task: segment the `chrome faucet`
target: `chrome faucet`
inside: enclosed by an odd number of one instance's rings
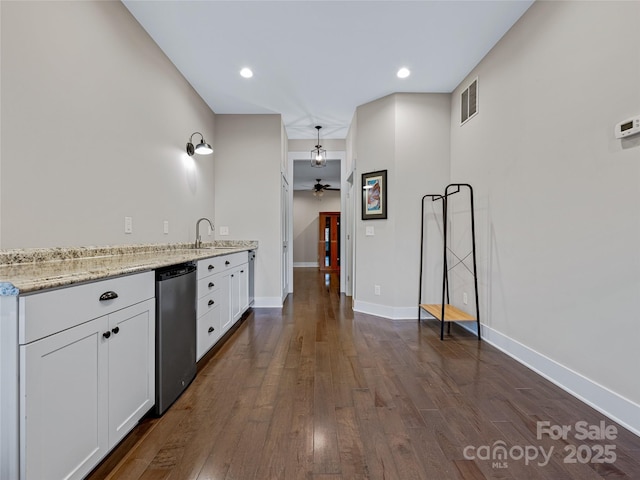
[[[214,230],[214,226],[208,218],[204,217],[199,219],[198,218],[196,225],[196,238],[194,246],[194,248],[200,248],[202,244],[201,237],[199,230],[199,226],[201,221],[206,220],[209,224],[211,230]]]

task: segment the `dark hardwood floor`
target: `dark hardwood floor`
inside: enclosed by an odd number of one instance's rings
[[[502,353],[457,327],[441,342],[437,322],[392,321],[351,311],[351,299],[338,293],[338,276],[318,273],[316,269],[295,269],[294,292],[282,310],[254,309],[220,349],[203,364],[195,381],[161,419],[145,419],[93,473],[89,479],[257,480],[274,479],[348,480],[361,479],[558,479],[640,478],[640,439]],[[583,422],[595,436],[601,425],[617,431],[616,439],[576,439],[576,422]],[[571,425],[567,438],[554,440],[547,434],[538,435],[538,422],[548,422],[548,427]]]

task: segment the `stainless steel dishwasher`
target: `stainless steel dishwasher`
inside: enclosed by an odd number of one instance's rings
[[[154,413],[161,416],[181,394],[196,376],[196,266],[192,263],[186,263],[156,270],[156,400]]]

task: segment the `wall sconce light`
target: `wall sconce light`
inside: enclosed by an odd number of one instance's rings
[[[191,136],[188,143],[186,145],[186,151],[189,156],[193,156],[195,153],[203,155],[213,154],[213,148],[207,143],[205,141],[202,134],[199,132],[194,132]],[[193,142],[192,144],[192,139],[194,135],[200,135],[202,141],[194,147]]]

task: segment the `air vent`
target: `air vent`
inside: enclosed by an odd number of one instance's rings
[[[476,115],[478,111],[478,79],[476,78],[461,94],[461,126]]]

